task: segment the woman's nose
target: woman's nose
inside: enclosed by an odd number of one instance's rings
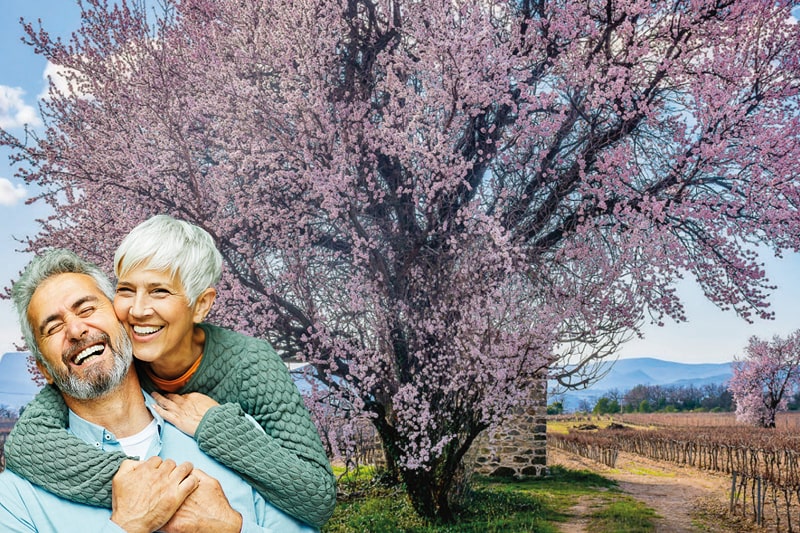
[[[128,312],[135,317],[140,317],[147,316],[152,314],[152,306],[150,305],[149,298],[145,295],[137,293],[133,300],[132,304]]]

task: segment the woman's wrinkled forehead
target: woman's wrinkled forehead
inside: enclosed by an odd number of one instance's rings
[[[115,267],[116,273],[118,280],[137,274],[145,272],[151,272],[159,274],[166,274],[167,276],[175,278],[176,282],[183,284],[180,274],[179,266],[172,262],[155,260],[151,257],[135,261],[126,261],[126,256],[123,256]]]

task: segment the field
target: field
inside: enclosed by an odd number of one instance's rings
[[[678,413],[641,413],[619,414],[613,415],[613,420],[618,422],[641,426],[686,427],[704,427],[735,426],[739,425],[736,420],[733,412],[710,413],[706,412],[680,412]],[[800,431],[800,411],[778,413],[776,420],[776,429]]]
[[[695,477],[710,476],[726,480],[724,494],[717,488],[717,504],[723,495],[726,509],[717,510],[717,521],[736,519],[745,524],[755,524],[774,531],[799,531],[800,483],[800,436],[796,430],[777,429],[769,430],[722,423],[735,419],[714,414],[692,414],[685,416],[651,414],[609,418],[568,420],[562,417],[548,422],[548,447],[559,451],[551,454],[551,462],[559,453],[590,459],[596,471],[614,471],[623,456],[627,464],[637,460],[667,468],[693,471]],[[783,417],[784,428],[797,421],[796,413]],[[688,491],[693,476],[690,476],[684,489]]]
[[[581,468],[575,469],[553,466],[549,477],[521,481],[480,478],[474,479],[466,505],[458,515],[455,523],[446,525],[428,523],[415,514],[402,488],[383,486],[372,477],[370,467],[359,474],[341,472],[339,501],[333,517],[322,529],[322,533],[530,533],[561,533],[583,531],[572,529],[578,522],[595,533],[616,533],[622,531],[633,533],[653,531],[656,514],[648,506],[621,491],[614,481]],[[575,502],[583,502],[579,518],[574,509]]]

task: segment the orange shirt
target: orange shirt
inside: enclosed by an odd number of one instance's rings
[[[153,373],[149,365],[142,365],[147,375],[158,388],[162,391],[172,393],[176,392],[186,385],[198,368],[202,359],[202,353],[200,356],[186,372],[177,378],[167,380],[159,377]]]

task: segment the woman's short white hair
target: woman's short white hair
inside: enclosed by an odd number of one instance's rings
[[[156,215],[136,226],[123,240],[115,252],[114,261],[114,270],[118,279],[139,267],[168,272],[172,275],[178,274],[190,306],[193,306],[201,293],[218,282],[221,276],[222,258],[210,234],[200,227],[167,215]]]

